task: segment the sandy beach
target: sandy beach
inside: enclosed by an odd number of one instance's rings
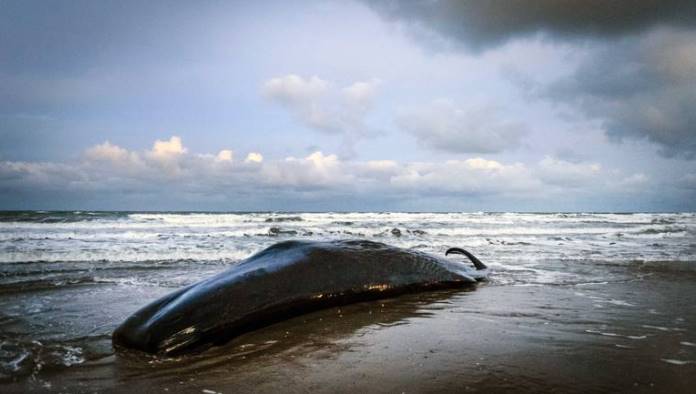
[[[165,360],[139,354],[113,354],[81,365],[77,368],[58,368],[41,374],[36,378],[4,385],[3,392],[112,392],[132,390],[151,392],[293,392],[412,392],[657,392],[690,393],[696,383],[696,272],[646,272],[638,268],[637,278],[620,282],[578,286],[501,286],[485,284],[472,291],[446,291],[403,296],[395,299],[364,303],[326,310],[293,319],[238,338],[230,343],[199,355]]]

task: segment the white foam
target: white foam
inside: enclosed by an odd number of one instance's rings
[[[64,351],[61,356],[61,360],[62,364],[69,367],[75,365],[84,363],[85,359],[83,355],[83,350],[79,347],[67,346],[63,346]]]
[[[692,360],[688,360],[668,359],[664,359],[664,358],[660,360],[662,361],[671,364],[680,366],[690,364],[696,364],[696,361]]]
[[[601,336],[617,337],[622,336],[618,334],[611,332],[604,332],[596,330],[586,329],[585,332],[594,334],[603,335]]]
[[[666,332],[682,332],[686,331],[685,329],[672,327],[668,327],[649,325],[642,325],[642,327]]]
[[[625,301],[621,300],[611,299],[612,300],[608,300],[607,302],[614,305],[623,306],[627,306],[631,307],[635,306],[635,305]]]

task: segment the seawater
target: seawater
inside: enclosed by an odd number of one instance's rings
[[[290,239],[325,240],[356,238],[367,239],[441,255],[449,247],[462,247],[471,251],[493,270],[488,286],[572,286],[574,293],[584,296],[592,286],[638,280],[657,274],[696,275],[696,213],[393,213],[302,213],[100,212],[77,211],[67,212],[26,211],[0,213],[0,381],[32,380],[50,386],[46,373],[66,370],[113,357],[109,336],[114,327],[124,318],[142,305],[172,290],[212,275],[277,242]],[[601,292],[591,295],[594,307],[614,306],[631,307],[633,300],[602,296]],[[587,330],[586,335],[608,334],[600,328]]]

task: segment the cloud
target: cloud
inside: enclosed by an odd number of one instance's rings
[[[232,162],[234,156],[233,151],[226,149],[222,149],[216,156],[216,160],[222,162]]]
[[[546,86],[544,92],[545,98],[570,105],[591,118],[601,121],[608,136],[614,141],[620,141],[625,138],[646,139],[660,146],[660,154],[670,157],[677,156],[692,159],[696,157],[696,31],[660,29],[637,37],[626,38],[618,42],[600,47],[570,75]]]
[[[7,189],[7,185],[10,184],[31,188],[37,186],[52,189],[58,187],[69,187],[72,182],[83,179],[83,175],[81,169],[64,163],[38,162],[6,161],[0,163],[0,188]]]
[[[182,144],[181,138],[177,136],[173,136],[168,140],[164,141],[160,140],[156,140],[153,145],[153,147],[149,153],[153,157],[157,159],[163,159],[165,160],[177,157],[187,152],[187,150]]]
[[[375,179],[380,182],[388,182],[401,171],[401,167],[398,162],[391,160],[372,160],[364,162],[358,163],[354,165],[354,171],[357,178]]]
[[[667,25],[674,26],[696,26],[696,3],[688,0],[643,0],[631,1],[583,0],[489,0],[485,1],[467,0],[415,0],[374,1],[366,0],[368,4],[385,19],[398,22],[429,45],[442,46],[463,45],[469,49],[480,50],[502,44],[509,40],[540,33],[553,38],[610,38],[640,32],[655,26]]]
[[[265,183],[269,185],[280,186],[288,186],[303,189],[325,189],[341,185],[345,185],[353,177],[336,155],[324,155],[320,150],[300,159],[289,157],[284,160],[271,163],[262,170],[263,178]]]
[[[684,175],[683,175],[680,180],[680,187],[686,189],[696,190],[696,173],[688,173]]]
[[[519,123],[501,120],[499,111],[492,107],[474,108],[463,108],[448,100],[436,100],[428,105],[403,112],[397,117],[397,124],[405,131],[415,136],[420,143],[433,149],[458,153],[492,153],[515,148],[519,146],[523,135],[527,132],[526,127]]]
[[[381,82],[379,79],[372,79],[368,81],[362,81],[356,82],[343,89],[342,93],[348,103],[362,107],[367,107],[371,104],[374,97],[376,95],[377,89]]]
[[[306,79],[294,74],[290,74],[283,77],[279,77],[273,78],[265,82],[263,86],[263,93],[269,98],[290,106],[303,106],[325,94],[329,89],[329,83],[316,76],[313,76]]]
[[[247,156],[245,160],[246,163],[261,163],[263,160],[263,156],[259,153],[254,152],[250,152]]]
[[[626,138],[647,140],[655,144],[663,156],[692,159],[696,157],[696,34],[696,1],[678,1],[642,0],[626,2],[599,0],[511,0],[469,1],[448,0],[430,1],[396,1],[387,2],[367,1],[379,15],[401,25],[421,39],[425,46],[438,49],[445,47],[477,51],[494,48],[512,40],[541,36],[556,42],[575,44],[575,53],[583,53],[581,63],[574,73],[558,81],[549,81],[547,75],[535,75],[530,78],[540,81],[536,90],[550,102],[570,104],[570,111],[590,120],[597,120],[612,142],[619,142]],[[449,138],[429,139],[428,143],[447,148]]]
[[[231,150],[222,150],[220,155],[189,153],[180,139],[172,138],[154,145],[159,148],[140,152],[132,151],[107,142],[86,149],[81,161],[66,163],[0,161],[0,189],[4,194],[3,201],[8,204],[8,196],[37,197],[49,192],[68,201],[82,201],[86,199],[126,201],[152,201],[153,207],[171,206],[182,201],[229,201],[232,205],[245,200],[247,209],[267,209],[272,200],[304,207],[319,204],[330,209],[340,209],[344,200],[362,201],[364,209],[375,200],[392,207],[403,206],[406,201],[426,201],[421,209],[428,209],[427,200],[447,198],[460,205],[472,201],[482,201],[485,207],[492,201],[532,201],[535,205],[542,201],[565,201],[569,199],[643,192],[652,185],[648,177],[640,173],[624,175],[616,171],[606,171],[597,163],[571,163],[547,157],[535,164],[510,163],[478,157],[438,162],[400,162],[389,160],[352,161],[318,151],[303,157],[266,160],[257,152],[250,152],[244,162],[234,162]],[[175,171],[165,165],[153,151],[175,156]],[[12,200],[16,206],[26,200]]]
[[[649,182],[649,177],[642,173],[637,173],[618,180],[618,185],[621,187],[630,188],[637,187],[641,187]]]
[[[148,169],[147,160],[153,156],[145,154],[136,153],[106,141],[104,143],[93,146],[84,151],[84,156],[85,160],[82,164],[81,168],[88,169],[88,173],[101,173],[107,178],[111,177],[114,173],[119,173],[121,177],[136,177]]]
[[[596,181],[597,177],[601,172],[601,165],[596,163],[584,163],[570,162],[555,158],[550,157],[546,157],[538,163],[538,174],[540,179],[547,184],[572,188],[582,187]]]
[[[405,165],[401,171],[391,179],[391,184],[398,188],[434,195],[445,196],[452,195],[490,197],[501,194],[519,193],[531,193],[539,187],[540,183],[534,176],[531,170],[521,163],[505,164],[495,161],[478,158],[463,160],[454,160],[438,163],[412,163]]]
[[[106,160],[113,162],[122,162],[127,160],[132,156],[127,150],[116,145],[111,144],[108,140],[103,143],[89,148],[85,151],[85,155],[88,159],[97,161]]]
[[[354,141],[374,132],[365,124],[365,118],[372,106],[373,99],[380,81],[376,79],[356,82],[342,89],[335,88],[334,84],[315,76],[304,78],[294,74],[290,74],[285,76],[273,78],[265,82],[262,87],[262,93],[268,99],[285,107],[305,126],[324,133],[344,136],[347,140]]]

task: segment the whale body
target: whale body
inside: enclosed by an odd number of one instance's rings
[[[227,270],[202,281],[178,290],[147,305],[126,319],[113,333],[112,340],[115,347],[134,349],[154,354],[173,355],[202,350],[213,345],[222,344],[243,333],[295,316],[328,307],[356,302],[390,297],[409,292],[469,286],[487,277],[489,269],[475,257],[463,249],[451,248],[446,253],[464,254],[475,266],[417,251],[404,249],[366,240],[343,240],[339,241],[289,241],[278,243],[244,260]]]

